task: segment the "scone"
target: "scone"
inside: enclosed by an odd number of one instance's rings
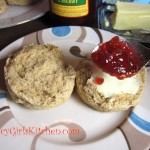
[[[0,14],[1,14],[7,11],[8,7],[5,1],[6,0],[0,0]]]
[[[85,61],[80,62],[77,69],[76,84],[76,88],[77,92],[83,101],[91,107],[96,110],[104,112],[108,112],[126,110],[133,106],[134,106],[139,103],[140,98],[144,87],[146,75],[146,69],[144,69],[140,70],[137,74],[129,78],[124,79],[120,80],[113,76],[111,76],[98,68],[93,62],[89,60],[85,60]]]
[[[7,3],[11,5],[29,5],[34,3],[38,1],[39,0],[6,0]]]
[[[71,94],[74,88],[75,83],[75,79],[76,73],[74,69],[71,65],[67,63],[61,51],[58,47],[51,44],[44,45],[30,45],[26,46],[21,50],[11,56],[7,59],[6,64],[4,68],[6,84],[11,97],[13,101],[31,109],[44,109],[54,107],[60,105],[66,101],[67,101]]]

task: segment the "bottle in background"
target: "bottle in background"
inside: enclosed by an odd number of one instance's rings
[[[97,17],[97,1],[99,0],[50,0],[50,7],[51,15],[52,19],[56,25],[84,25],[89,26],[93,25],[96,21]]]

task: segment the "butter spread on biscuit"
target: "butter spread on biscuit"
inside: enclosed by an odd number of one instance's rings
[[[96,88],[97,86],[97,91],[101,93],[105,96],[105,98],[111,97],[119,94],[126,93],[132,94],[136,94],[136,93],[138,90],[140,85],[140,81],[138,79],[137,75],[135,75],[129,78],[126,78],[122,80],[120,80],[113,76],[111,76],[108,74],[99,69],[96,65],[92,64],[92,74],[91,78],[87,80],[87,83],[90,83],[95,84]],[[104,79],[104,81],[103,83],[99,85],[100,84],[96,84],[93,82],[95,78],[98,78],[96,77],[100,77]]]

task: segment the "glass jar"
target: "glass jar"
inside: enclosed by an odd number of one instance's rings
[[[92,25],[96,19],[97,13],[97,0],[50,0],[50,10],[52,19],[56,25]]]

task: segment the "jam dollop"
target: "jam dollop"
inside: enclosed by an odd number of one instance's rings
[[[115,36],[109,41],[100,45],[98,49],[91,54],[91,58],[94,63],[103,71],[111,75],[111,76],[115,76],[119,79],[122,79],[130,77],[136,74],[142,67],[143,62],[143,58],[140,55],[134,48],[133,46],[129,44],[125,41],[124,40],[120,40],[118,36]]]
[[[103,84],[104,80],[104,79],[100,77],[96,77],[93,82],[96,84],[100,84],[99,85]]]

